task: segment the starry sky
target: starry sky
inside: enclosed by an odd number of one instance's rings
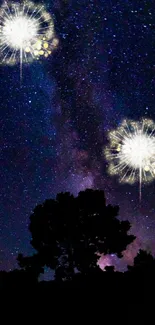
[[[155,121],[154,103],[155,69],[154,53],[155,37],[154,31],[155,13],[155,5],[154,0],[64,0],[42,1],[54,19],[56,34],[59,40],[59,46],[49,58],[32,63],[23,67],[23,80],[20,86],[19,66],[0,66],[0,183],[0,269],[11,270],[17,266],[16,259],[18,253],[31,254],[33,251],[29,243],[30,239],[28,228],[31,211],[38,204],[62,191],[69,191],[77,195],[79,191],[88,188],[97,188],[105,190],[107,203],[120,205],[120,218],[129,220],[132,224],[132,232],[137,236],[136,240],[124,254],[124,260],[118,261],[114,255],[102,258],[101,265],[116,263],[120,269],[124,268],[125,263],[130,263],[140,247],[151,251],[155,255],[155,183],[142,187],[142,201],[139,205],[138,184],[130,185],[119,185],[117,177],[108,176],[106,163],[103,152],[107,141],[107,134],[112,128],[117,128],[124,118],[138,120],[143,117],[150,118]]]

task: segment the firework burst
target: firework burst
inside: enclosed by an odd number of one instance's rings
[[[37,58],[37,60],[41,57],[48,57],[57,46],[58,44],[58,40],[55,36],[54,29],[54,24],[52,18],[50,14],[46,12],[44,6],[33,4],[32,2],[14,3],[8,3],[6,1],[0,9],[0,56],[2,64],[7,64],[12,65],[20,62],[20,74],[22,78],[22,67],[23,63],[28,63]]]
[[[132,184],[139,180],[140,192],[140,201],[141,199],[141,194],[142,182],[147,183],[152,181],[155,177],[155,125],[153,121],[148,119],[144,119],[138,122],[130,121],[123,121],[121,125],[116,130],[109,132],[109,146],[105,150],[105,154],[106,158],[109,163],[109,173],[112,175],[119,175],[119,181],[122,183],[128,183]]]

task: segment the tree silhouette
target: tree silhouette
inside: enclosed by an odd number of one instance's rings
[[[143,250],[140,249],[137,255],[134,259],[134,263],[133,266],[128,266],[128,270],[131,272],[132,272],[136,273],[140,275],[142,273],[155,273],[155,260],[153,256],[149,253],[147,251]]]
[[[117,218],[119,210],[119,206],[106,206],[105,196],[103,191],[89,189],[79,193],[77,198],[67,192],[58,194],[55,200],[53,199],[47,200],[42,204],[37,206],[30,217],[30,224],[29,228],[32,235],[31,243],[38,253],[31,258],[20,256],[20,267],[27,267],[32,269],[36,262],[38,271],[40,267],[45,266],[55,269],[55,275],[56,279],[71,279],[77,270],[86,275],[90,269],[97,268],[98,253],[110,254],[115,253],[118,257],[122,257],[122,253],[126,248],[136,237],[127,234],[131,227],[129,221],[121,221]]]

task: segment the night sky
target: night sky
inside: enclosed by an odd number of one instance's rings
[[[34,207],[46,199],[54,197],[60,191],[70,191],[76,195],[81,190],[88,188],[97,188],[105,190],[107,203],[120,205],[120,219],[128,219],[132,224],[132,232],[138,237],[124,255],[124,261],[118,262],[112,255],[101,262],[118,264],[119,268],[124,269],[124,263],[130,263],[140,247],[150,250],[155,254],[155,182],[142,188],[142,201],[139,205],[138,184],[130,185],[120,185],[117,178],[107,175],[107,164],[103,153],[107,140],[107,134],[112,128],[117,128],[124,118],[133,119],[137,121],[143,117],[150,118],[155,121],[155,96],[154,92],[155,82],[155,54],[154,50],[155,42],[154,26],[155,18],[155,5],[154,0],[67,0],[43,1],[54,20],[56,34],[59,41],[59,46],[49,58],[38,61],[23,67],[23,81],[20,87],[19,64],[12,67],[0,65],[0,183],[0,269],[11,270],[17,266],[16,259],[18,253],[32,254],[33,250],[30,245],[30,234],[28,230],[29,217]]]

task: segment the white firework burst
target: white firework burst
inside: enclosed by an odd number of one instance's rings
[[[148,119],[144,119],[138,122],[130,121],[123,121],[121,125],[116,130],[109,132],[109,146],[105,150],[105,154],[106,158],[109,163],[109,173],[112,175],[119,175],[119,181],[121,182],[133,184],[134,182],[139,181],[140,189],[140,201],[141,199],[141,192],[142,182],[147,183],[151,181],[155,178],[155,125],[153,121]]]
[[[46,12],[44,6],[38,5],[31,2],[15,3],[8,3],[6,1],[0,9],[0,51],[1,63],[6,64],[14,64],[20,62],[20,74],[22,78],[22,66],[23,62],[30,62],[34,59],[38,59],[41,57],[48,57],[52,53],[53,49],[57,47],[58,43],[58,39],[55,37],[54,28],[54,24],[52,18],[50,14]]]

